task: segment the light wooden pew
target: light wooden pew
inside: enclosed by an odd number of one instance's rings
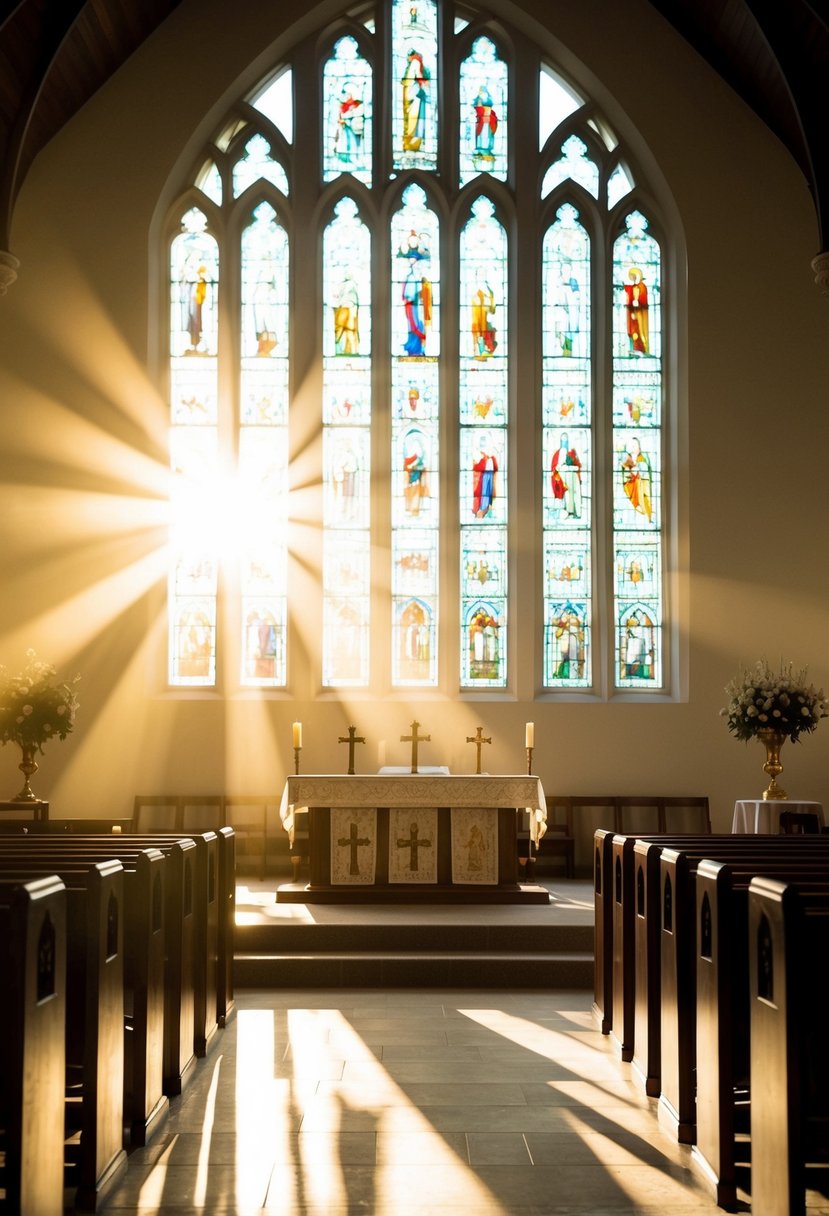
[[[0,1037],[4,1061],[0,1074],[0,1143],[2,1162],[0,1181],[7,1211],[28,1216],[62,1216],[64,1196],[64,1117],[66,982],[66,898],[64,885],[55,875],[20,884],[0,879],[0,972],[4,979],[4,998],[0,1004]]]

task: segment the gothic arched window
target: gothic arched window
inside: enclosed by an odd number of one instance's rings
[[[393,0],[343,17],[296,46],[258,87],[237,101],[182,188],[166,231],[169,301],[167,357],[173,478],[167,679],[171,686],[288,688],[296,665],[311,664],[310,680],[321,688],[425,688],[499,696],[513,688],[515,671],[530,669],[534,693],[668,692],[671,682],[665,590],[670,512],[664,483],[673,395],[663,348],[666,244],[652,191],[612,122],[546,53],[496,15],[435,0]],[[296,486],[310,495],[301,515],[308,544],[288,546]]]

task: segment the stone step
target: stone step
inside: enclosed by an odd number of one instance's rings
[[[234,985],[241,988],[343,987],[347,988],[388,987],[550,988],[592,988],[594,976],[594,957],[592,951],[467,951],[441,951],[315,951],[311,953],[258,953],[236,952],[234,963]]]
[[[310,924],[263,924],[237,925],[235,931],[235,954],[350,953],[357,944],[363,953],[382,952],[404,953],[408,951],[512,954],[516,949],[524,953],[578,951],[592,953],[594,946],[594,929],[592,924],[575,925],[493,924],[472,921],[463,923]]]

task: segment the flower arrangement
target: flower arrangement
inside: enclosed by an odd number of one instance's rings
[[[772,730],[796,742],[800,734],[814,732],[820,719],[827,716],[823,690],[806,683],[806,668],[794,674],[791,664],[781,665],[779,673],[772,672],[766,660],[761,660],[750,670],[745,670],[725,687],[730,701],[719,713],[727,718],[728,729],[740,740],[750,740],[764,730]]]
[[[26,653],[26,665],[20,674],[10,677],[5,668],[0,666],[0,743],[13,742],[22,747],[43,750],[44,744],[54,738],[64,739],[73,729],[78,700],[73,685],[81,678],[77,674],[71,684],[57,681],[55,667],[38,660],[35,650],[29,649]]]

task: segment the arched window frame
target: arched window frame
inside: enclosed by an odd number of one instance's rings
[[[599,610],[604,618],[596,632],[596,675],[590,689],[575,691],[545,687],[540,679],[543,618],[540,607],[538,553],[528,559],[524,542],[519,555],[509,553],[510,585],[515,591],[517,570],[522,586],[521,607],[512,614],[509,642],[511,658],[509,684],[504,690],[488,690],[481,694],[487,699],[518,695],[523,699],[528,689],[530,698],[571,700],[588,699],[674,699],[681,690],[680,683],[684,662],[679,644],[678,613],[684,601],[676,593],[678,560],[688,541],[677,536],[683,491],[676,481],[678,443],[686,423],[677,421],[678,386],[685,358],[680,340],[683,321],[677,314],[684,284],[681,235],[670,223],[663,229],[661,206],[646,188],[647,176],[635,167],[635,156],[622,138],[609,150],[593,129],[585,130],[588,120],[599,115],[599,108],[589,100],[550,135],[538,160],[539,186],[551,158],[545,152],[553,143],[560,147],[573,132],[592,149],[600,150],[600,193],[618,164],[624,164],[634,180],[634,188],[616,203],[599,224],[599,234],[604,244],[605,270],[609,276],[608,261],[612,241],[609,234],[616,219],[636,207],[648,217],[652,232],[660,242],[663,262],[663,302],[666,344],[663,350],[665,372],[663,458],[665,517],[665,654],[661,687],[620,691],[614,686],[612,648],[613,617],[608,610],[607,576],[601,571],[595,582],[596,593],[601,595]],[[223,180],[225,200],[229,195],[234,155],[257,130],[270,142],[272,154],[283,162],[293,184],[297,175],[293,168],[297,153],[297,135],[290,144],[276,127],[246,100],[239,100],[222,127],[223,131],[237,123],[249,124],[234,133],[222,149],[220,136],[206,151],[201,163],[212,157]],[[457,67],[481,33],[492,39],[509,62],[511,97],[515,96],[514,81],[517,58],[527,50],[514,51],[511,33],[493,16],[472,19],[461,32],[444,42],[441,83],[444,106],[451,107],[457,94]],[[439,157],[440,174],[431,180],[431,190],[422,179],[428,196],[443,207],[441,225],[443,242],[457,247],[457,214],[463,210],[465,195],[482,190],[481,178],[472,180],[462,190],[451,184],[457,180],[458,139],[453,120],[446,120]],[[340,37],[347,33],[357,39],[361,53],[371,62],[382,58],[382,38],[354,21],[342,20],[333,23],[316,39],[318,65]],[[223,222],[224,207],[211,207],[203,194],[192,187],[184,189],[174,209],[176,214],[182,214],[188,197],[206,213],[220,243],[220,257],[225,268],[223,289],[226,306],[228,297],[227,268],[235,259],[235,248],[229,240],[231,221]],[[459,655],[450,635],[455,629],[441,604],[440,677],[436,695],[475,697],[476,692],[458,688]],[[499,208],[513,251],[520,246],[518,230],[530,209],[528,204],[514,201],[514,192],[520,172],[515,163],[515,138],[510,141],[510,168],[507,183],[503,185],[503,209]],[[540,216],[552,214],[566,194],[576,204],[583,221],[596,202],[574,182],[563,182],[544,201],[536,191],[535,214],[535,236],[540,241],[545,225]],[[383,181],[387,192],[398,186],[401,193],[407,176],[413,180],[421,178],[417,170],[398,175],[394,183],[382,172],[388,160],[388,141],[383,137],[379,109],[375,101],[376,127],[373,174],[376,183]],[[383,257],[384,221],[392,207],[376,187],[366,192],[367,214],[374,212],[376,245],[373,257],[375,283],[379,282],[376,271]],[[516,680],[515,633],[530,617],[535,638],[532,674]],[[368,695],[387,695],[408,690],[395,690],[390,686],[388,653],[373,662]],[[515,469],[528,450],[526,424],[516,423],[510,434],[510,462]],[[594,328],[603,327],[606,345],[613,305],[609,299],[598,299],[598,275],[594,275],[596,302]],[[444,467],[441,474],[442,491],[447,508],[441,510],[443,529],[450,530],[458,508],[445,481],[449,473]],[[441,585],[443,594],[457,581],[457,561],[441,553]],[[387,583],[381,557],[373,575],[372,616],[378,607],[388,616],[378,584]],[[314,212],[319,215],[348,174],[326,185],[320,180]],[[458,438],[449,428],[442,441],[442,461],[457,468]],[[232,664],[218,663],[218,692],[235,692]],[[535,403],[530,447],[533,451],[540,443],[539,384],[530,391]],[[511,309],[519,324],[517,298],[518,257],[510,255]],[[387,514],[388,490],[379,486],[372,499],[373,514]],[[378,456],[388,461],[388,446],[382,434],[372,439],[373,467]],[[447,331],[454,286],[447,281],[444,291],[444,327]],[[529,313],[536,322],[540,313],[537,287],[534,302],[521,304],[524,317]],[[289,232],[294,232],[291,216],[300,210],[292,198],[282,219]],[[496,200],[502,183],[483,178],[483,189]],[[230,598],[226,584],[219,590],[219,616],[226,612]],[[528,572],[536,589],[529,611],[524,591]],[[516,358],[513,353],[510,377],[512,396],[516,400]],[[521,397],[527,397],[527,384],[534,378],[521,371]],[[296,665],[283,692],[287,695],[296,687]],[[274,188],[259,182],[253,189],[266,198]],[[379,286],[374,290],[374,316],[379,319],[383,310],[377,299]],[[560,75],[560,70],[542,50],[538,61],[550,62],[553,72]],[[290,648],[296,649],[296,625],[289,626]],[[301,677],[304,685],[320,687],[313,675]],[[537,488],[534,493],[533,513],[537,522],[539,513]],[[443,12],[444,35],[451,21],[448,9]],[[357,198],[361,183],[350,182],[350,192]],[[292,392],[292,428],[298,402]],[[512,123],[515,130],[518,105],[512,104]],[[443,262],[449,275],[452,260],[444,255]],[[521,274],[521,291],[525,289],[526,275]],[[515,503],[511,528],[515,530]],[[456,609],[450,592],[449,606]],[[598,257],[599,242],[596,237],[595,252]],[[296,455],[296,444],[292,437],[292,450]],[[227,379],[220,370],[220,383]],[[292,267],[296,264],[292,245]],[[238,272],[231,283],[238,283]],[[295,85],[298,71],[294,65]]]

